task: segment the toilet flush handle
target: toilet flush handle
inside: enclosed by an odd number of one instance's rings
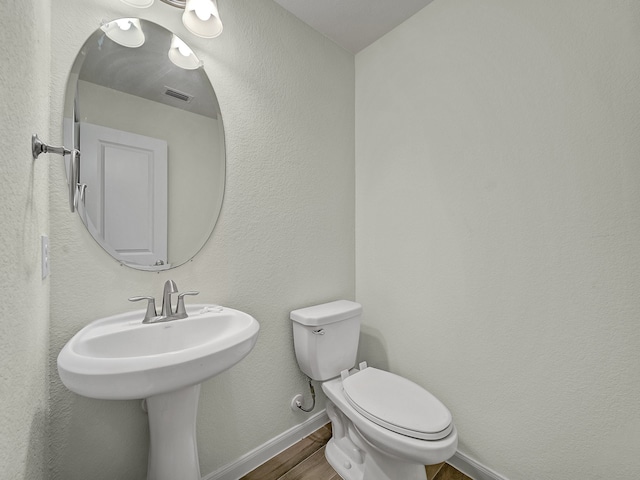
[[[311,332],[315,335],[325,335],[325,330],[321,328],[320,329],[314,330]]]

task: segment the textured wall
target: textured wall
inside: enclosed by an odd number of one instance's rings
[[[45,142],[49,135],[48,69],[49,65],[49,2],[45,0],[9,1],[3,4],[4,13],[0,17],[0,141],[0,191],[2,195],[0,206],[0,290],[3,296],[0,306],[0,479],[45,479],[45,432],[47,405],[47,363],[49,315],[48,308],[49,280],[41,280],[40,261],[40,235],[48,232],[48,164],[58,159],[44,154],[34,163],[31,157],[31,134],[38,133]]]
[[[513,480],[637,478],[640,467],[640,369],[640,160],[640,3],[633,1],[437,0],[390,34],[356,56],[356,123],[357,299],[364,304],[366,325],[362,354],[426,386],[450,407],[460,432],[460,450]]]
[[[78,218],[67,211],[62,167],[51,169],[51,228],[52,252],[51,303],[52,421],[51,434],[51,480],[142,478],[146,469],[147,421],[137,402],[101,401],[83,398],[67,391],[59,382],[54,364],[58,351],[73,334],[92,319],[136,308],[126,300],[130,295],[149,294],[159,296],[165,279],[174,279],[182,290],[200,289],[198,301],[219,303],[253,314],[262,326],[256,349],[237,366],[203,385],[198,423],[201,465],[203,476],[228,463],[308,417],[290,411],[290,398],[307,387],[294,359],[289,311],[306,305],[354,295],[354,58],[268,0],[219,1],[225,30],[217,40],[197,39],[183,29],[177,9],[158,2],[149,10],[137,10],[111,0],[53,0],[52,24],[57,27],[52,39],[52,137],[62,138],[62,108],[66,77],[78,49],[103,18],[138,15],[166,26],[186,39],[202,59],[217,94],[224,118],[228,157],[227,186],[221,216],[213,236],[193,262],[161,275],[123,268],[103,252],[88,235]]]

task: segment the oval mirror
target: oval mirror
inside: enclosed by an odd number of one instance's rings
[[[75,60],[67,84],[64,119],[64,143],[80,150],[78,214],[91,235],[107,252],[124,265],[143,270],[164,270],[186,263],[202,248],[212,233],[222,205],[225,181],[225,149],[223,124],[217,98],[201,63],[191,49],[170,31],[152,22],[131,18],[105,23],[86,41]]]

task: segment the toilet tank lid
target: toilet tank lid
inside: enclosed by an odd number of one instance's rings
[[[290,315],[290,319],[305,326],[316,326],[325,325],[354,317],[361,314],[362,310],[362,306],[358,303],[346,300],[340,300],[331,302],[304,308],[292,311]]]

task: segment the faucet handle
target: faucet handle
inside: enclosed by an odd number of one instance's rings
[[[137,296],[128,298],[129,301],[134,302],[144,300],[148,300],[147,308],[144,319],[143,318],[143,323],[149,323],[153,318],[157,316],[156,308],[155,303],[155,298],[148,296]]]
[[[180,316],[184,315],[183,319],[187,316],[186,311],[184,300],[184,296],[189,295],[198,295],[200,291],[187,291],[179,294],[176,309],[176,315],[180,315]]]

